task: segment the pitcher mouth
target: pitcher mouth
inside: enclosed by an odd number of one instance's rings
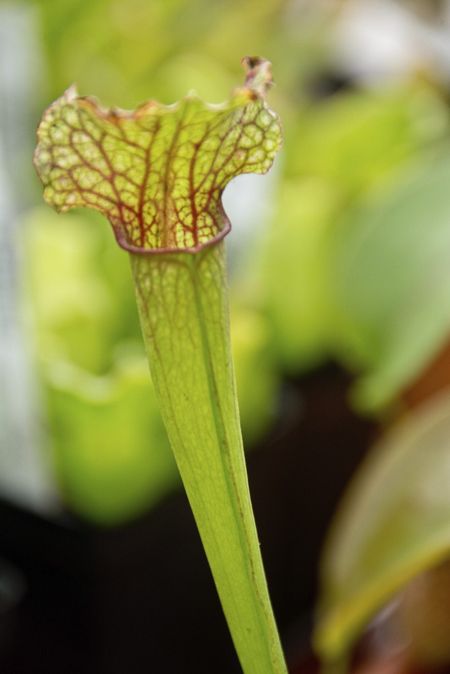
[[[264,97],[272,81],[270,63],[258,57],[248,57],[243,61],[247,72],[245,85],[233,92],[229,101],[217,105],[205,103],[195,95],[190,95],[170,106],[151,100],[132,111],[104,107],[93,97],[80,97],[74,85],[47,109],[38,129],[38,144],[33,160],[44,185],[44,198],[60,212],[77,207],[90,207],[103,213],[111,223],[118,245],[134,254],[165,254],[173,252],[195,253],[222,240],[232,228],[222,204],[222,193],[230,180],[243,173],[264,173],[270,168],[281,143],[280,119],[268,108]]]

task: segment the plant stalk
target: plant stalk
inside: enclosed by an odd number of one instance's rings
[[[288,674],[285,663],[268,592],[250,498],[241,434],[229,335],[229,316],[224,243],[220,242],[195,254],[177,253],[150,255],[130,254],[141,323],[153,381],[168,434],[211,569],[240,663],[245,674]]]

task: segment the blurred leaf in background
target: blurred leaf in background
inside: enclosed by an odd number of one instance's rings
[[[261,275],[265,309],[273,327],[274,344],[280,364],[290,372],[298,372],[316,365],[330,356],[348,356],[355,347],[334,307],[339,302],[339,313],[352,314],[352,295],[363,290],[368,259],[361,260],[360,279],[350,261],[352,237],[362,236],[368,226],[362,204],[374,203],[373,211],[381,216],[373,226],[379,237],[377,262],[370,243],[366,250],[367,255],[378,268],[378,274],[371,279],[378,284],[379,294],[390,295],[383,256],[387,258],[395,237],[402,237],[406,247],[411,226],[407,212],[397,214],[396,222],[388,222],[381,214],[386,191],[404,180],[420,162],[427,162],[427,157],[445,137],[449,117],[442,99],[427,86],[417,83],[416,87],[363,92],[345,92],[305,108],[290,129],[286,143],[285,172],[272,228],[267,238]],[[367,295],[365,309],[372,317],[377,330],[387,338],[391,328],[377,312],[374,297]],[[411,189],[418,192],[413,210],[420,199],[426,200],[428,185],[416,185]],[[361,216],[353,221],[353,229],[344,221],[358,205]],[[420,268],[421,262],[412,255],[408,262],[413,275],[416,263]],[[423,235],[427,236],[428,219],[421,219]],[[344,283],[345,278],[347,283],[336,300],[336,287]],[[362,342],[373,339],[367,332],[359,335]],[[423,210],[416,214],[416,221],[420,219]],[[429,200],[437,200],[435,193]]]
[[[350,366],[364,372],[355,390],[355,399],[361,407],[372,409],[390,403],[415,380],[447,342],[450,332],[450,283],[448,257],[450,246],[450,202],[448,198],[448,187],[450,183],[450,164],[446,150],[429,161],[425,160],[400,183],[353,212],[335,233],[336,251],[332,269],[337,311],[336,325],[344,326],[342,348]]]
[[[31,300],[36,318],[35,324],[37,349],[41,360],[50,360],[57,357],[71,361],[77,366],[97,374],[105,373],[110,367],[114,345],[119,338],[132,337],[138,340],[138,328],[137,317],[132,315],[126,291],[131,292],[131,287],[126,287],[120,293],[121,279],[126,279],[129,264],[126,256],[116,255],[113,266],[108,263],[109,252],[103,238],[104,228],[84,214],[59,217],[44,207],[38,207],[29,212],[23,226],[26,235],[24,239],[25,253],[27,260],[27,295]]]
[[[83,215],[56,216],[40,207],[29,213],[25,224],[25,248],[29,262],[27,266],[27,295],[31,300],[30,314],[35,336],[35,345],[50,428],[50,442],[57,477],[66,504],[79,514],[106,525],[134,516],[154,503],[179,481],[155,399],[139,334],[129,281],[127,256],[118,254],[112,261],[103,239],[103,227]]]
[[[448,487],[450,480],[450,398],[448,391],[408,416],[372,449],[346,495],[329,536],[323,560],[322,573],[322,600],[316,637],[316,647],[325,661],[336,661],[348,653],[368,620],[416,575],[448,559],[450,552],[450,493]],[[437,644],[441,651],[444,644],[448,658],[448,624],[446,624],[443,644]]]
[[[140,354],[136,357],[124,354],[117,362],[115,367],[108,375],[94,376],[67,363],[53,362],[47,374],[47,388],[56,472],[65,502],[78,514],[102,524],[115,524],[136,515],[152,506],[178,484],[178,472],[175,465],[149,377],[147,365]]]

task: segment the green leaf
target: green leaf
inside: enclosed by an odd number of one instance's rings
[[[144,358],[123,354],[108,375],[94,376],[68,362],[54,360],[42,371],[52,433],[51,444],[56,474],[64,501],[74,511],[85,518],[104,525],[110,525],[125,521],[149,508],[178,484],[177,472]]]
[[[426,220],[420,233],[415,225],[410,227],[408,205],[404,202],[404,220],[395,221],[385,204],[386,190],[410,174],[412,162],[425,163],[424,150],[444,141],[447,127],[447,112],[440,98],[425,85],[416,85],[401,88],[360,92],[346,91],[298,112],[297,123],[289,125],[289,136],[286,141],[285,174],[289,178],[282,181],[271,230],[265,242],[263,271],[261,277],[267,311],[273,328],[275,349],[284,369],[299,372],[337,354],[344,360],[358,348],[357,337],[362,341],[366,336],[363,318],[373,310],[377,333],[383,334],[386,342],[399,325],[395,325],[395,310],[399,316],[404,308],[396,291],[395,274],[402,272],[399,263],[387,270],[382,250],[409,236],[421,237],[416,250],[421,251],[427,244],[424,240],[431,228]],[[410,209],[414,218],[419,218],[418,201],[429,202],[430,218],[447,208],[447,200],[427,195],[428,186],[413,186],[414,205]],[[391,297],[394,308],[392,320],[385,322],[376,315],[378,300],[388,305]],[[375,208],[382,210],[378,219],[379,233],[369,230],[376,216]],[[348,223],[350,210],[362,202],[366,204]],[[414,270],[414,252],[402,264]],[[379,292],[372,307],[368,286]],[[352,316],[356,298],[366,302],[361,310],[359,303]],[[375,366],[382,368],[387,359],[381,357]],[[368,241],[356,249],[358,237]],[[338,316],[332,309],[337,294]],[[446,189],[447,178],[443,178],[440,189]],[[420,319],[419,328],[424,332],[425,321]],[[371,276],[364,274],[369,261]],[[413,336],[406,320],[405,329]],[[352,318],[356,326],[348,325]],[[397,355],[402,347],[399,340]]]
[[[329,292],[327,284],[329,262],[328,239],[329,230],[335,223],[340,202],[339,191],[319,179],[285,181],[281,188],[273,226],[265,242],[261,279],[264,292],[264,304],[271,324],[277,357],[286,371],[295,372],[317,365],[326,355],[329,350]]]
[[[289,154],[288,169],[291,175],[321,178],[329,185],[339,189],[346,198],[370,192],[384,184],[394,181],[419,150],[433,142],[439,142],[445,138],[447,126],[447,112],[440,98],[427,86],[418,85],[394,88],[390,87],[374,91],[348,91],[332,97],[312,108],[310,114],[303,114],[301,121],[294,129],[296,135],[288,143]]]
[[[359,405],[368,408],[380,407],[390,402],[419,375],[423,368],[445,343],[450,327],[450,267],[448,263],[448,253],[450,242],[448,186],[450,182],[450,165],[447,152],[423,164],[394,188],[381,194],[351,214],[335,233],[334,255],[329,266],[336,310],[334,325],[340,350],[353,368],[362,372],[354,394]]]
[[[72,88],[46,111],[39,129],[35,163],[44,184],[46,200],[62,212],[76,206],[89,206],[107,215],[120,245],[129,251],[143,333],[153,379],[169,438],[195,517],[240,661],[246,674],[285,674],[286,668],[269,599],[250,500],[242,444],[229,339],[228,306],[223,237],[231,229],[220,200],[224,188],[231,178],[246,172],[265,172],[270,166],[282,139],[278,117],[268,108],[263,97],[271,83],[270,63],[258,58],[246,58],[247,78],[244,87],[236,90],[228,103],[211,107],[192,95],[169,107],[152,101],[131,112],[104,109],[92,99],[78,97]]]
[[[324,553],[322,569],[322,597],[315,639],[316,648],[324,660],[332,661],[337,660],[348,652],[365,624],[383,605],[413,577],[450,556],[450,444],[450,394],[446,393],[434,399],[415,414],[410,414],[374,448],[350,488],[335,521]]]
[[[31,299],[34,338],[36,342],[36,352],[41,364],[57,360],[65,360],[93,374],[100,374],[110,371],[114,342],[113,337],[123,322],[123,310],[126,305],[117,289],[117,280],[113,286],[111,275],[105,274],[99,264],[100,256],[103,267],[106,257],[104,248],[101,244],[101,229],[92,227],[92,223],[88,218],[73,214],[62,217],[50,212],[44,205],[32,210],[23,221],[24,245],[27,262],[24,272],[28,299]],[[118,251],[114,268],[115,279],[122,277],[128,280],[129,267]],[[134,323],[138,330],[137,316]],[[132,323],[128,319],[127,328]],[[129,305],[129,286],[127,301]],[[89,303],[85,300],[89,294]]]

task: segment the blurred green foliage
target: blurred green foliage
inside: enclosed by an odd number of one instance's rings
[[[211,2],[204,0],[189,2],[185,0],[129,0],[97,0],[85,4],[76,0],[64,0],[56,5],[40,0],[34,0],[39,9],[41,33],[46,54],[49,72],[50,96],[57,97],[70,82],[76,81],[81,91],[95,92],[105,103],[131,107],[152,96],[166,102],[177,100],[182,92],[194,88],[203,98],[221,101],[224,93],[240,81],[239,59],[244,55],[264,53],[271,60],[280,64],[278,78],[296,68],[294,54],[302,51],[297,31],[291,31],[286,13],[289,3],[284,0],[269,0],[263,3],[253,0],[243,3],[236,0]],[[283,51],[291,47],[290,58],[281,58]]]
[[[447,260],[450,247],[450,202],[448,195],[450,180],[450,163],[446,145],[438,157],[425,161],[393,188],[352,212],[334,237],[335,251],[332,270],[337,308],[336,323],[340,328],[346,353],[350,354],[350,363],[365,372],[355,390],[355,400],[366,409],[378,408],[393,400],[398,393],[413,384],[427,366],[432,355],[444,348],[450,334],[450,268]]]
[[[313,84],[334,68],[330,48],[335,15],[324,3],[292,3],[285,0],[256,1],[158,0],[94,0],[90,2],[32,0],[45,58],[47,83],[35,105],[35,116],[74,81],[82,94],[95,94],[105,103],[129,108],[151,97],[170,103],[192,88],[207,100],[220,101],[243,79],[238,60],[246,54],[260,54],[272,60],[277,85],[271,93],[271,104],[284,118],[285,149],[276,174],[275,198],[244,275],[237,278],[232,323],[242,422],[247,444],[255,444],[270,427],[277,410],[278,390],[283,373],[298,374],[334,357],[360,376],[355,399],[366,408],[377,409],[390,403],[417,376],[449,335],[449,307],[446,261],[448,202],[446,195],[448,164],[439,149],[448,132],[448,106],[440,89],[412,74],[409,82],[372,90],[347,88],[330,97],[317,97]],[[27,268],[38,361],[50,423],[49,433],[65,500],[75,510],[98,521],[113,522],[136,514],[174,485],[175,478],[149,384],[144,382],[144,360],[126,256],[116,248],[107,225],[91,215],[57,216],[43,206],[29,212],[26,229]],[[253,291],[247,296],[239,290],[248,283]],[[42,203],[37,182],[35,203]]]
[[[147,364],[139,357],[121,358],[107,376],[93,376],[67,363],[55,361],[46,373],[48,401],[52,431],[56,473],[66,502],[82,516],[106,524],[121,521],[151,506],[178,482],[178,474],[149,378]]]
[[[323,561],[323,586],[322,603],[316,634],[316,647],[325,661],[334,662],[348,654],[362,628],[379,609],[410,580],[425,569],[436,566],[448,557],[450,552],[449,494],[450,468],[449,438],[450,428],[450,399],[447,393],[433,399],[418,412],[406,416],[369,454],[345,498],[331,530]],[[447,622],[443,645],[448,648],[448,626]]]
[[[155,501],[177,482],[177,473],[156,403],[140,338],[138,320],[132,296],[127,257],[106,244],[107,229],[86,216],[59,216],[39,207],[29,213],[25,226],[24,245],[27,259],[27,295],[30,299],[36,350],[50,424],[50,439],[56,472],[65,502],[81,515],[105,523],[113,523],[135,514]]]
[[[268,236],[262,271],[266,310],[271,320],[278,357],[283,367],[294,372],[310,367],[333,355],[357,370],[370,366],[360,358],[358,346],[369,345],[376,339],[384,339],[388,349],[392,328],[376,310],[376,303],[391,303],[393,313],[400,313],[404,304],[417,299],[413,284],[405,285],[403,295],[393,296],[386,275],[388,262],[393,275],[400,265],[389,259],[391,247],[401,241],[410,249],[416,250],[426,246],[429,229],[427,209],[432,205],[445,211],[449,204],[436,194],[428,196],[427,192],[433,180],[413,186],[417,226],[414,231],[406,208],[392,223],[385,212],[389,209],[390,192],[422,162],[428,163],[428,155],[436,152],[448,129],[448,113],[440,96],[425,85],[418,84],[374,92],[349,92],[305,108],[287,134],[285,154],[285,176],[281,184],[272,228]],[[352,239],[363,238],[370,226],[378,240],[377,250],[370,243],[365,252],[376,270],[371,274],[372,292],[369,296],[367,269],[368,260]],[[428,259],[428,268],[412,254],[403,258],[403,268],[407,268],[411,281],[433,271],[433,260]],[[390,401],[406,381],[398,379],[379,393],[378,404]],[[374,319],[369,327],[361,314],[362,307]],[[371,225],[367,222],[369,209],[378,220]],[[428,330],[427,325],[418,324],[417,330]],[[441,338],[445,337],[445,326],[441,324]],[[445,190],[445,179],[440,180],[441,189]],[[398,349],[393,358],[402,358]],[[375,365],[384,366],[380,358]],[[442,217],[441,237],[445,221]],[[425,292],[423,303],[429,302]],[[354,297],[358,292],[359,306]],[[352,216],[353,225],[346,222]],[[445,293],[445,282],[440,286]]]

